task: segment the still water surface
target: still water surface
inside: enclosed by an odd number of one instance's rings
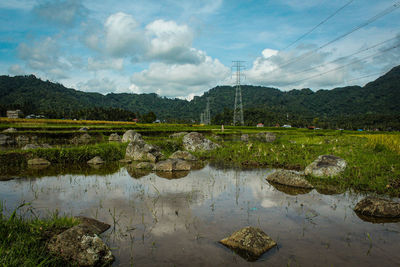
[[[24,201],[32,203],[36,213],[45,215],[56,210],[69,215],[82,215],[96,218],[113,226],[101,236],[111,248],[116,258],[115,266],[210,266],[400,266],[400,223],[373,223],[361,220],[352,209],[363,196],[349,192],[333,195],[323,195],[314,190],[307,192],[282,192],[268,183],[265,178],[270,170],[260,169],[247,171],[243,170],[219,169],[208,165],[202,169],[163,178],[154,173],[139,173],[124,167],[112,174],[104,175],[92,175],[64,174],[56,176],[45,176],[41,178],[22,178],[5,181],[0,181],[0,199],[10,211]],[[259,227],[274,239],[279,245],[266,253],[257,262],[248,262],[216,242],[237,230],[248,225]]]

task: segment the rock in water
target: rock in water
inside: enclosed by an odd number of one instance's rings
[[[332,155],[320,155],[316,160],[306,167],[305,172],[306,175],[311,175],[317,177],[332,177],[336,176],[345,170],[347,164],[345,160],[339,157]]]
[[[191,132],[183,137],[183,145],[186,150],[192,151],[205,150],[207,151],[215,149],[219,147],[219,145],[214,143],[208,139],[205,138],[202,134],[195,132]]]
[[[100,158],[102,157],[97,156],[93,158],[90,160],[86,162],[89,164],[97,165],[100,164],[104,164],[104,161]]]
[[[28,165],[48,165],[52,164],[47,160],[42,158],[36,158],[28,160]]]
[[[138,163],[135,167],[138,169],[151,170],[154,168],[154,163],[148,162],[142,162]]]
[[[29,137],[22,135],[18,136],[15,139],[18,146],[23,146],[29,143]]]
[[[166,159],[168,160],[158,162],[154,167],[154,170],[157,171],[164,171],[168,172],[177,171],[188,171],[191,169],[191,165],[187,162],[183,160],[177,159]]]
[[[92,228],[85,224],[81,224],[71,228],[52,238],[48,244],[48,249],[54,254],[61,257],[67,261],[80,266],[99,266],[108,265],[113,262],[114,258],[110,250],[97,234],[93,233]]]
[[[140,140],[142,140],[142,138],[140,134],[133,130],[129,130],[125,132],[122,138],[122,142],[136,142]]]
[[[301,188],[312,189],[313,187],[304,177],[304,175],[298,172],[290,170],[286,170],[280,169],[267,176],[267,181],[272,182],[288,186],[297,187]]]
[[[173,159],[180,159],[189,161],[193,161],[197,160],[195,156],[194,156],[190,153],[186,151],[183,151],[179,150],[175,152],[168,158]]]
[[[136,141],[133,141],[129,143],[126,149],[125,157],[126,159],[130,159],[136,161],[144,161],[157,162],[163,155],[158,147],[151,145],[147,144],[142,140],[137,139]]]
[[[98,235],[104,232],[110,228],[111,226],[111,225],[101,222],[95,219],[83,216],[77,216],[74,218],[76,218],[80,221],[80,225],[85,225],[89,227],[91,232]]]
[[[256,260],[264,253],[273,247],[277,245],[268,235],[264,233],[261,229],[248,226],[240,230],[235,232],[230,236],[221,240],[219,242],[228,247],[232,249],[241,256],[247,260],[252,261]]]
[[[116,133],[114,133],[110,135],[108,141],[111,142],[121,142],[121,137]]]
[[[362,215],[383,218],[400,218],[400,203],[381,198],[373,197],[368,197],[358,202],[354,209],[354,211]]]

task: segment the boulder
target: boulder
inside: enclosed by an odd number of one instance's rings
[[[155,146],[147,144],[142,140],[137,138],[137,140],[135,141],[130,142],[127,147],[125,155],[125,158],[130,159],[136,161],[145,161],[156,162],[162,157],[162,153],[161,153],[159,148]]]
[[[121,142],[121,137],[116,133],[114,133],[110,135],[108,139],[108,141],[113,142]]]
[[[183,147],[187,150],[192,151],[205,150],[207,151],[215,149],[219,147],[219,145],[214,143],[208,139],[207,139],[201,134],[197,132],[191,132],[183,137]]]
[[[83,216],[75,216],[77,217],[74,217],[80,221],[80,225],[85,225],[89,227],[91,232],[98,235],[106,231],[107,230],[111,227],[110,225],[99,221],[95,219]]]
[[[180,159],[188,161],[194,161],[198,159],[190,153],[186,151],[183,151],[179,150],[175,152],[168,158],[173,159]]]
[[[23,146],[29,143],[29,137],[22,135],[18,136],[15,139],[16,142],[18,146]]]
[[[69,229],[51,238],[47,246],[50,252],[75,265],[82,266],[100,266],[109,265],[113,262],[114,258],[110,250],[97,234],[93,233],[93,228],[85,224],[80,224]]]
[[[79,136],[77,136],[73,138],[72,138],[70,142],[73,144],[77,145],[82,144],[89,144],[91,141],[91,136],[89,134],[85,133],[78,137]]]
[[[148,162],[141,162],[137,164],[136,167],[138,169],[143,169],[152,170],[154,167],[155,166],[154,163]]]
[[[332,155],[320,155],[316,160],[306,167],[305,172],[306,175],[311,175],[317,177],[332,177],[336,176],[345,170],[347,164],[345,160],[339,157]]]
[[[102,164],[104,164],[104,161],[100,158],[102,157],[96,156],[95,157],[88,161],[86,162],[89,164],[97,165]]]
[[[168,137],[173,138],[179,138],[183,136],[188,134],[188,132],[180,132],[172,134]]]
[[[9,128],[2,131],[5,133],[11,133],[16,132],[18,131],[14,128]]]
[[[0,146],[10,145],[13,144],[13,139],[6,135],[2,134],[0,134]]]
[[[240,138],[241,141],[244,142],[248,142],[249,140],[249,135],[247,134],[242,134]]]
[[[233,250],[248,261],[254,261],[258,259],[261,255],[278,244],[274,241],[265,233],[261,229],[248,226],[239,230],[235,232],[230,236],[219,241],[219,242]]]
[[[42,158],[36,158],[28,160],[28,165],[48,165],[52,164],[47,160]]]
[[[356,204],[354,211],[362,215],[367,216],[383,218],[400,218],[400,203],[388,200],[383,198],[371,197],[367,197]]]
[[[266,179],[270,182],[272,182],[288,186],[295,187],[310,189],[314,187],[305,179],[304,174],[295,171],[279,169],[269,175],[268,175]]]
[[[166,159],[168,160],[158,162],[154,167],[154,169],[152,170],[159,171],[164,171],[168,172],[177,171],[189,171],[191,168],[191,164],[183,160],[177,159]]]
[[[255,136],[255,138],[259,141],[264,142],[268,142],[270,143],[275,141],[276,139],[276,134],[269,132],[260,132],[262,133],[257,133]]]
[[[125,132],[122,138],[122,142],[134,142],[141,141],[142,139],[141,135],[135,131],[133,130],[129,130]]]

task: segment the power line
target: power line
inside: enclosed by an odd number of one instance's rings
[[[332,14],[315,26],[310,30],[304,34],[302,35],[297,39],[293,42],[291,43],[283,49],[281,50],[285,50],[305,37],[311,33],[320,26],[322,25],[337,14],[346,7],[351,4],[354,0],[351,0],[344,5],[338,9]]]
[[[293,73],[294,74],[298,74],[310,71],[324,66],[330,64],[343,60],[350,57],[361,53],[369,50],[396,39],[400,37],[398,36],[391,38],[376,44],[358,51],[354,53],[348,55],[323,64],[318,65],[304,70]]]
[[[347,83],[357,80],[363,79],[369,77],[378,75],[379,77],[388,72],[386,71],[384,72],[380,71],[382,72],[378,72],[371,74],[370,74],[356,78],[348,80],[345,82]]]
[[[354,61],[349,63],[335,68],[325,72],[302,79],[295,82],[289,84],[289,85],[292,84],[299,83],[308,80],[324,75],[333,71],[338,70],[350,65],[357,63],[375,56],[381,54],[385,53],[400,46],[400,43],[392,47],[379,52],[371,55]]]
[[[341,39],[368,25],[382,17],[392,12],[398,8],[400,7],[400,1],[399,1],[384,10],[356,27],[345,33],[322,45],[315,49],[297,57],[292,60],[285,63],[277,67],[280,68],[289,65],[289,64],[297,62],[324,48],[329,45]]]

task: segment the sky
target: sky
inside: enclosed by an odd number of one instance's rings
[[[242,61],[241,83],[273,87],[285,90],[308,88],[313,90],[326,89],[350,85],[362,85],[377,78],[400,63],[400,1],[376,0],[201,0],[194,1],[176,0],[102,0],[0,0],[0,75],[26,75],[33,74],[42,79],[61,83],[68,87],[87,92],[112,93],[156,93],[164,97],[190,99],[218,85],[234,85],[236,81],[234,61]]]

